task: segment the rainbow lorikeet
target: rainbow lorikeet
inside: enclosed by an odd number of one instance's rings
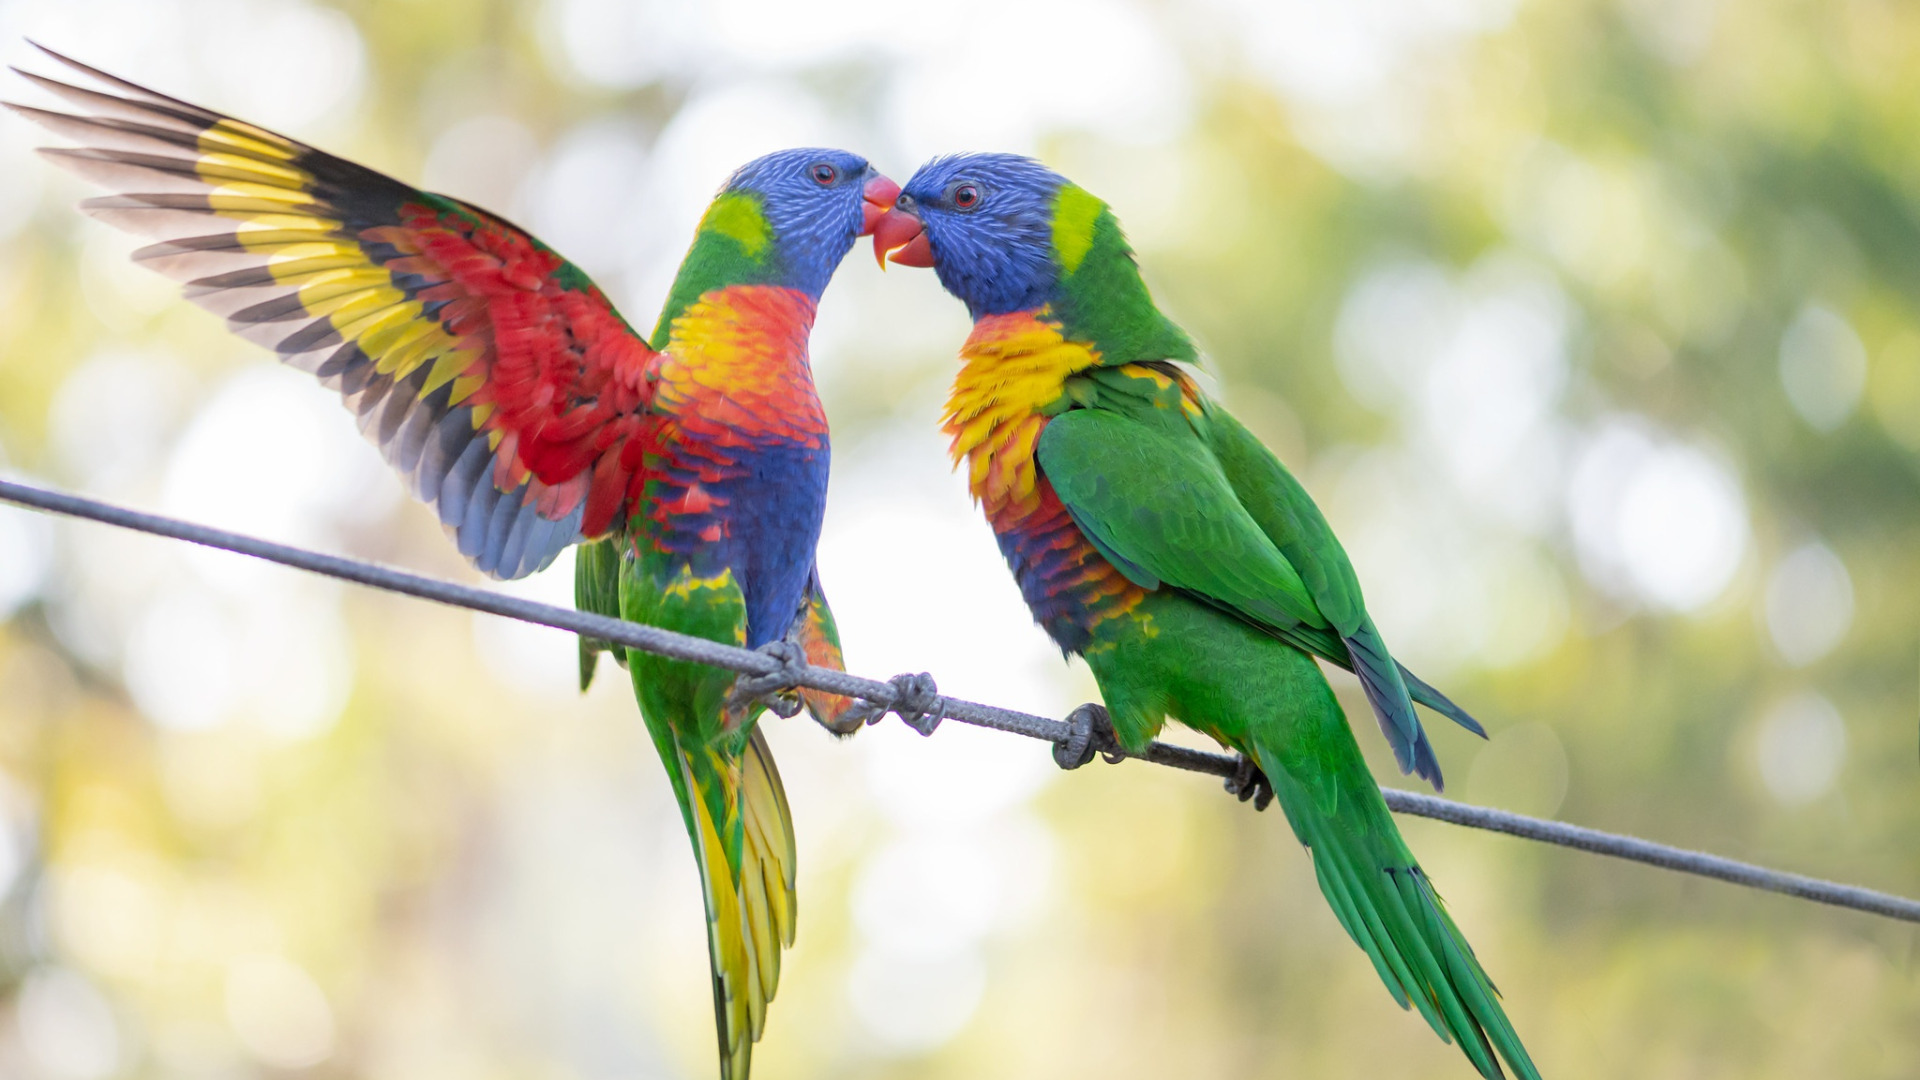
[[[1444,1040],[1457,1041],[1483,1076],[1502,1076],[1495,1051],[1522,1077],[1538,1076],[1486,975],[1401,838],[1315,656],[1356,671],[1401,766],[1440,786],[1440,769],[1412,706],[1416,700],[1478,731],[1470,716],[1396,664],[1366,610],[1354,570],[1323,516],[1289,471],[1177,365],[1197,358],[1188,336],[1156,309],[1112,211],[1099,199],[1031,159],[998,153],[937,158],[918,169],[873,235],[877,256],[932,269],[975,319],[945,411],[945,429],[1035,618],[1066,653],[1083,655],[1100,687],[1114,736],[1123,748],[1140,752],[1170,716],[1209,735],[1256,765],[1312,859],[1326,900],[1403,1008],[1412,1001]]]
[[[807,344],[819,297],[841,259],[892,203],[899,189],[859,157],[839,150],[793,149],[758,158],[732,175],[706,211],[651,338],[636,334],[584,273],[516,226],[467,202],[426,192],[271,132],[157,93],[53,54],[112,93],[26,76],[80,113],[14,108],[81,147],[42,151],[58,163],[116,193],[83,204],[97,218],[156,239],[135,260],[185,283],[185,295],[342,395],[366,433],[439,516],[476,568],[503,579],[545,568],[566,547],[581,543],[576,595],[582,608],[839,668],[839,639],[813,567],[828,474],[828,427],[810,375]],[[694,845],[705,893],[722,1077],[744,1080],[795,924],[795,851],[789,805],[756,718],[765,706],[724,670],[632,652],[622,656]],[[850,700],[802,693],[815,718],[838,732],[849,731]],[[582,685],[590,678],[602,643],[582,642]]]

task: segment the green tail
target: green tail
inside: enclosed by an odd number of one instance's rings
[[[620,547],[611,537],[579,544],[576,548],[576,569],[575,596],[577,610],[617,618],[622,617],[619,595]],[[579,684],[583,692],[589,687],[594,675],[599,653],[605,650],[624,662],[624,650],[615,648],[612,643],[582,636],[579,640]]]
[[[777,989],[782,951],[795,940],[795,843],[790,809],[770,751],[752,715],[730,715],[724,703],[734,680],[733,672],[628,649],[626,664],[645,725],[669,776],[698,864],[705,904],[721,1080],[748,1080],[753,1046],[764,1031],[767,1008]],[[744,597],[730,574],[695,580],[683,566],[662,582],[659,566],[643,556],[614,558],[614,586],[625,619],[737,645],[745,640]],[[583,608],[604,600],[605,567],[583,549],[580,580],[603,583],[581,591]]]
[[[776,993],[783,951],[794,943],[796,906],[794,830],[784,788],[763,735],[756,726],[737,751],[723,746],[690,747],[682,744],[674,730],[647,717],[647,728],[667,768],[692,844],[703,889],[721,1080],[749,1080],[753,1047],[764,1032],[767,1008]]]
[[[1282,732],[1257,724],[1251,736],[1255,756],[1299,840],[1310,849],[1321,889],[1348,934],[1366,952],[1386,986],[1403,1008],[1412,1003],[1445,1041],[1457,1042],[1482,1075],[1490,1080],[1504,1076],[1494,1051],[1522,1080],[1538,1080],[1538,1072],[1504,1012],[1496,990],[1400,836],[1339,707],[1329,691],[1315,716],[1290,715]]]

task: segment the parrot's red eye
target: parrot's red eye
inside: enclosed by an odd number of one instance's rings
[[[811,173],[813,179],[823,186],[828,186],[834,183],[839,177],[839,171],[831,164],[821,162],[812,166]]]
[[[971,210],[979,204],[981,197],[981,192],[977,185],[969,183],[964,183],[956,186],[949,195],[949,200],[954,207],[961,210]]]

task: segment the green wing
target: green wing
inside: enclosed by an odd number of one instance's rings
[[[1164,582],[1241,616],[1301,649],[1356,671],[1400,765],[1441,787],[1437,757],[1411,705],[1415,699],[1483,735],[1473,718],[1435,689],[1407,673],[1392,657],[1365,610],[1356,575],[1341,545],[1305,490],[1255,438],[1225,411],[1210,405],[1199,424],[1167,423],[1158,405],[1147,405],[1149,423],[1106,407],[1071,409],[1050,420],[1037,445],[1040,466],[1075,521],[1099,550],[1136,584],[1152,589]],[[1102,403],[1132,404],[1114,393],[1100,393]]]
[[[1080,529],[1130,580],[1149,589],[1163,584],[1192,594],[1273,632],[1329,626],[1298,572],[1243,507],[1210,453],[1196,438],[1101,409],[1072,409],[1050,420],[1036,444],[1039,466]]]
[[[1347,635],[1368,620],[1357,576],[1337,537],[1307,493],[1276,457],[1227,411],[1207,401],[1202,436],[1215,461],[1241,503],[1263,531],[1295,566],[1319,607],[1334,628]]]
[[[1297,569],[1315,601],[1341,639],[1402,771],[1415,773],[1440,789],[1443,783],[1436,756],[1414,710],[1407,683],[1366,610],[1356,575],[1344,550],[1315,503],[1275,456],[1225,410],[1208,402],[1202,427],[1206,443],[1236,497],[1276,546]]]

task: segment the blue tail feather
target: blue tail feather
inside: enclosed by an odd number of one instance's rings
[[[1485,729],[1477,720],[1440,691],[1416,676],[1402,665],[1399,671],[1413,700],[1450,720],[1483,739],[1488,738]]]
[[[1436,792],[1445,788],[1437,758],[1416,713],[1406,684],[1401,679],[1399,666],[1388,653],[1375,628],[1368,620],[1345,639],[1355,672],[1359,678],[1402,772],[1416,775],[1432,784]]]

